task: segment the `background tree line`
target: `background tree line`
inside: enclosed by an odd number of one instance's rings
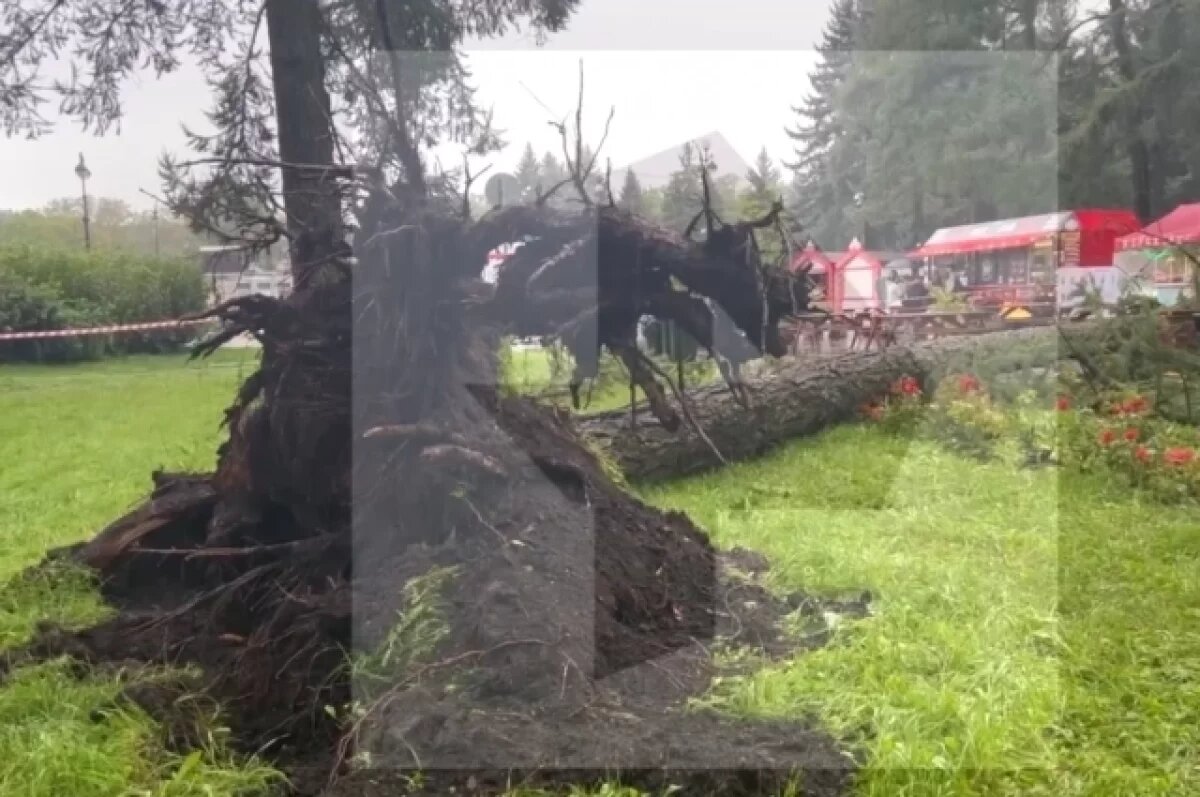
[[[123,200],[104,197],[89,197],[89,210],[91,246],[100,251],[114,250],[150,256],[157,254],[166,257],[195,254],[206,241],[183,221],[162,210],[156,218],[153,210],[135,210]],[[84,248],[82,198],[61,198],[37,210],[0,210],[0,245],[8,246],[19,245],[71,250]]]
[[[206,240],[170,214],[134,210],[121,199],[89,198],[91,251],[85,250],[81,199],[59,199],[38,210],[0,210],[0,331],[31,331],[172,319],[203,308],[206,294],[197,250]],[[191,333],[167,331],[143,334],[0,342],[0,362],[65,362],[127,353],[177,350]]]
[[[782,171],[763,147],[746,175],[737,175],[726,170],[706,152],[689,142],[681,144],[678,167],[660,187],[644,187],[635,169],[626,169],[622,178],[611,186],[616,203],[621,207],[678,232],[682,232],[704,204],[701,168],[708,168],[712,207],[726,221],[763,215],[775,201],[784,198],[787,190]],[[530,201],[567,178],[566,168],[552,152],[546,152],[540,158],[528,142],[514,173],[522,199]],[[591,188],[597,201],[608,202],[608,188],[603,173],[594,176]],[[565,192],[562,196],[554,195],[548,203],[569,204],[578,201]]]
[[[865,233],[875,247],[907,247],[919,243],[938,227],[1085,206],[1130,207],[1147,222],[1184,201],[1200,199],[1200,140],[1194,135],[1200,112],[1200,0],[1109,0],[1097,11],[1084,11],[1072,0],[951,0],[950,6],[911,0],[835,0],[821,43],[810,92],[797,107],[788,132],[795,145],[790,203],[818,242],[836,248]]]
[[[33,245],[0,245],[0,332],[46,330],[175,319],[203,308],[206,297],[205,283],[194,256],[154,257],[114,249],[86,251]],[[168,330],[143,333],[34,340],[0,341],[0,362],[66,362],[134,352],[160,352],[180,349],[193,332]]]

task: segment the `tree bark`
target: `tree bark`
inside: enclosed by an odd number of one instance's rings
[[[1144,89],[1131,86],[1137,80],[1137,68],[1130,41],[1127,24],[1128,7],[1125,0],[1109,0],[1109,27],[1112,44],[1116,55],[1116,63],[1127,97],[1123,114],[1125,146],[1130,162],[1134,208],[1141,222],[1148,223],[1153,217],[1155,208],[1152,195],[1149,148],[1141,130],[1144,116],[1142,96]]]
[[[291,238],[291,266],[296,287],[305,285],[312,274],[338,257],[343,240],[341,200],[334,175],[334,138],[330,100],[325,84],[325,66],[321,48],[322,17],[318,0],[267,0],[266,13],[276,110],[280,161],[287,165],[282,170],[282,184],[288,231]]]
[[[1038,50],[1037,19],[1041,0],[1020,0],[1018,7],[1021,29],[1021,41],[1022,49],[1031,52]]]
[[[1061,339],[1055,326],[952,338],[911,346],[786,362],[781,368],[748,383],[754,406],[747,412],[722,384],[711,384],[688,391],[694,416],[726,461],[755,457],[792,438],[809,435],[836,424],[853,420],[867,403],[882,396],[896,379],[911,375],[929,384],[947,373],[977,371],[985,373],[1016,372],[1026,368],[1051,366],[1060,357]],[[631,430],[628,408],[587,416],[579,423],[584,433],[605,448],[625,473],[634,480],[653,481],[702,472],[720,465],[710,446],[689,428],[670,433],[643,412]]]

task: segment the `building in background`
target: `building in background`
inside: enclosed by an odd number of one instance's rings
[[[235,297],[256,294],[282,298],[290,294],[292,287],[292,277],[290,267],[285,258],[276,257],[276,249],[254,252],[244,246],[236,244],[202,246],[199,251],[200,264],[209,296],[210,303],[215,304]]]
[[[971,303],[978,307],[1038,304],[1048,304],[1063,310],[1081,303],[1080,288],[1097,289],[1105,302],[1117,302],[1128,279],[1114,263],[1115,240],[1139,229],[1136,215],[1130,210],[1090,208],[942,228],[911,254],[934,270],[949,270],[963,275]]]

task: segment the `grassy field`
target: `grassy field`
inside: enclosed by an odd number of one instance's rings
[[[815,592],[872,591],[874,615],[840,628],[830,647],[720,685],[708,701],[742,714],[814,715],[865,756],[862,795],[1200,795],[1200,542],[1193,510],[1160,507],[1096,478],[968,462],[924,443],[905,444],[870,427],[845,427],[786,447],[770,458],[648,492],[651,501],[687,509],[724,545],[745,545],[769,554],[778,585]],[[254,353],[242,351],[190,366],[175,358],[138,358],[70,368],[0,368],[0,578],[8,579],[52,547],[81,539],[145,494],[151,468],[201,468],[211,465],[222,410]],[[0,795],[231,795],[261,787],[272,775],[254,762],[233,760],[222,748],[218,722],[210,749],[186,761],[163,751],[148,717],[109,706],[125,674],[78,680],[53,663],[19,671],[0,690]],[[0,594],[0,646],[19,644],[39,617],[83,623],[103,612],[86,577],[70,573],[52,583],[28,583]],[[536,359],[523,367],[540,381]]]
[[[101,363],[59,367],[0,365],[0,583],[42,558],[46,549],[80,540],[126,510],[148,491],[150,469],[206,468],[212,465],[222,410],[256,352],[241,349],[188,365],[179,357],[133,357]],[[124,678],[164,677],[162,673],[112,673],[83,680],[73,677],[61,661],[19,670],[0,689],[0,794],[27,797],[102,797],[234,795],[247,788],[258,789],[278,776],[254,762],[235,761],[222,747],[219,723],[213,722],[211,749],[185,759],[164,750],[155,723],[139,711],[112,708]],[[80,624],[102,617],[104,611],[88,577],[65,570],[52,580],[27,581],[0,591],[0,649],[26,641],[38,619]]]
[[[867,755],[859,793],[866,795],[1200,795],[1200,544],[1194,508],[1164,508],[1099,480],[1039,470],[970,463],[925,443],[905,444],[868,427],[842,427],[811,443],[793,444],[772,457],[653,492],[651,499],[691,511],[723,545],[745,545],[768,554],[780,586],[822,592],[869,590],[876,596],[874,616],[844,628],[830,647],[721,685],[710,702],[746,715],[818,714],[831,729]]]

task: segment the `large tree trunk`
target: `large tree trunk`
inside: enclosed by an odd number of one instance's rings
[[[753,402],[750,412],[744,409],[723,385],[711,384],[688,392],[694,417],[727,461],[751,458],[795,437],[808,435],[857,417],[865,404],[882,396],[896,379],[910,375],[929,383],[946,373],[974,371],[990,374],[1053,366],[1059,356],[1061,339],[1057,327],[1040,327],[1032,329],[944,339],[930,343],[812,359],[789,361],[747,385]],[[582,431],[605,448],[629,477],[650,482],[700,472],[720,465],[709,443],[688,429],[670,434],[645,412],[639,413],[636,426],[631,428],[629,410],[593,414],[581,422]]]
[[[276,111],[280,160],[286,165],[281,172],[288,233],[291,237],[291,265],[295,284],[299,287],[307,283],[311,275],[340,256],[339,246],[343,241],[341,200],[334,172],[334,135],[330,100],[325,81],[325,65],[321,55],[321,29],[323,24],[318,0],[267,0],[266,14]]]
[[[1132,87],[1138,77],[1138,72],[1128,30],[1128,7],[1125,0],[1108,0],[1109,15],[1108,22],[1111,40],[1116,56],[1116,66],[1124,84],[1126,95],[1123,112],[1123,129],[1126,151],[1130,161],[1133,200],[1135,211],[1144,224],[1154,216],[1154,207],[1151,182],[1151,165],[1149,148],[1142,130],[1144,116],[1142,99],[1144,87]]]

